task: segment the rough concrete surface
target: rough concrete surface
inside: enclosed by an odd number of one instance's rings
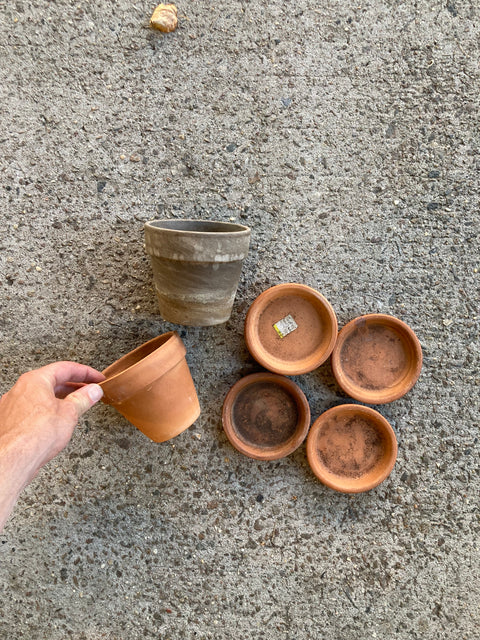
[[[23,494],[0,539],[0,638],[5,639],[239,639],[477,639],[480,633],[478,536],[479,320],[479,7],[473,0],[339,0],[178,2],[179,28],[166,36],[147,28],[154,4],[121,0],[33,1],[0,1],[0,175],[1,389],[5,392],[23,371],[63,358],[104,367],[149,338],[176,327],[182,334],[203,410],[198,423],[172,441],[156,446],[108,406],[96,406],[82,421],[67,449],[47,466]],[[303,282],[320,290],[335,307],[340,325],[365,312],[384,312],[400,317],[416,330],[426,359],[420,381],[405,398],[378,408],[396,429],[400,452],[392,476],[375,490],[353,497],[322,487],[308,468],[304,445],[287,459],[261,464],[232,449],[221,428],[221,406],[229,387],[245,373],[260,370],[246,350],[241,330],[249,303],[268,286],[287,281]],[[156,217],[236,220],[252,227],[252,242],[230,321],[215,328],[181,328],[163,322],[157,312],[149,262],[143,248],[143,222]],[[346,401],[327,365],[295,379],[308,396],[314,419],[329,407]]]

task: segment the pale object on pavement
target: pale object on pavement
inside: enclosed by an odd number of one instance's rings
[[[177,26],[177,7],[173,4],[160,4],[155,9],[150,20],[150,26],[161,31],[166,33],[174,31]]]

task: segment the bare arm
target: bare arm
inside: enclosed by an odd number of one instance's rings
[[[91,367],[71,362],[58,362],[23,374],[9,391],[0,398],[0,530],[2,529],[22,490],[35,476],[40,468],[61,451],[68,443],[80,416],[84,413],[102,397],[103,391],[97,383],[104,379],[103,375]],[[85,382],[86,386],[73,391],[67,382]]]

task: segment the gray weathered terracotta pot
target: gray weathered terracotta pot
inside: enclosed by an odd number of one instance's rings
[[[229,320],[239,280],[243,261],[248,252],[250,237],[250,229],[243,225],[223,222],[195,220],[156,220],[145,223],[145,236],[146,250],[151,259],[157,296],[161,315],[167,321],[183,325],[206,326],[219,324]]]

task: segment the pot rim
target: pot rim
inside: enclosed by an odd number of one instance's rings
[[[337,382],[344,392],[356,400],[370,404],[386,404],[402,397],[411,390],[416,383],[420,375],[423,362],[423,356],[420,342],[414,331],[403,321],[393,315],[378,313],[372,313],[359,316],[351,320],[340,330],[331,358],[332,371]],[[385,387],[379,390],[369,390],[355,384],[345,375],[340,357],[342,349],[347,339],[357,327],[363,323],[368,324],[378,323],[393,329],[399,333],[408,344],[411,356],[410,360],[413,364],[409,368],[406,375],[392,387]]]
[[[255,360],[268,370],[281,375],[298,375],[307,373],[316,369],[328,359],[336,343],[338,331],[338,324],[335,312],[330,302],[319,291],[305,284],[288,282],[272,286],[261,293],[252,303],[247,313],[244,328],[244,334],[248,349]],[[321,350],[317,349],[315,357],[310,356],[299,360],[285,361],[277,358],[264,349],[256,331],[260,317],[267,305],[276,298],[289,293],[298,294],[306,299],[313,298],[319,303],[326,312],[329,325],[330,335],[327,345]]]
[[[185,357],[186,349],[181,339],[176,331],[171,331],[154,338],[144,343],[123,356],[102,371],[107,379],[98,384],[104,389],[104,402],[119,404],[135,394],[139,388],[143,388],[158,379]],[[108,373],[132,359],[132,363],[108,377]],[[139,370],[141,366],[145,370],[140,384]],[[138,359],[134,359],[144,350],[148,351],[146,355]],[[158,342],[158,347],[154,346]]]
[[[398,444],[395,432],[387,419],[371,407],[355,404],[342,404],[333,407],[321,414],[314,422],[308,435],[306,448],[308,461],[313,473],[323,484],[332,489],[344,493],[360,493],[369,491],[382,483],[391,473],[395,465],[398,451]],[[376,427],[380,427],[389,449],[386,466],[377,477],[366,480],[372,471],[358,478],[351,479],[348,483],[348,476],[343,481],[342,476],[332,473],[320,460],[316,452],[316,447],[318,436],[326,420],[333,415],[341,415],[342,413],[359,414],[371,418]]]
[[[236,382],[229,390],[224,401],[222,413],[222,422],[225,433],[233,447],[246,456],[258,460],[267,461],[280,459],[292,453],[302,444],[306,437],[310,426],[311,413],[309,404],[305,395],[298,385],[287,377],[265,371],[247,375]],[[247,387],[260,382],[271,382],[276,383],[290,393],[297,405],[298,419],[295,432],[287,441],[279,445],[271,447],[262,447],[249,444],[240,438],[234,426],[232,415],[234,403],[240,392]]]
[[[173,218],[171,219],[154,219],[146,222],[144,225],[145,230],[156,232],[169,233],[177,235],[187,235],[212,237],[213,236],[223,237],[230,236],[247,236],[251,234],[251,230],[248,226],[238,223],[212,220],[190,219],[179,219]],[[216,229],[211,231],[195,229],[181,228],[172,228],[175,224],[188,226],[190,224],[208,227],[208,226],[225,227],[225,230]]]

